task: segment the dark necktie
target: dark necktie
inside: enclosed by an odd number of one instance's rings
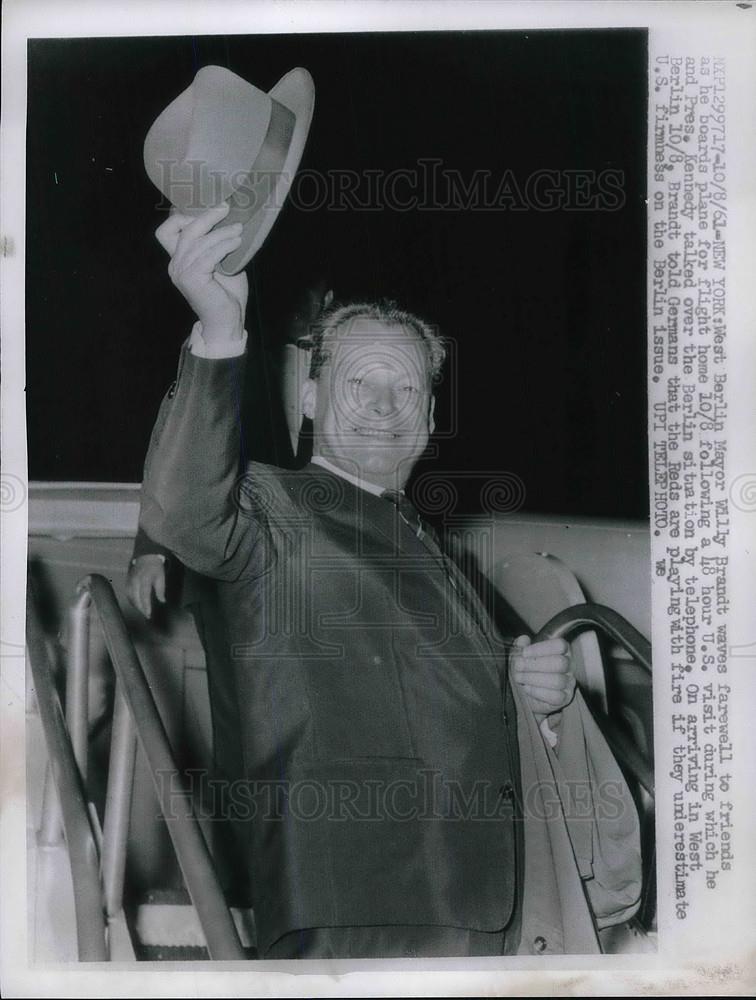
[[[421,540],[428,551],[436,558],[443,570],[450,585],[464,605],[468,613],[475,619],[482,631],[486,631],[484,620],[475,609],[475,605],[468,591],[468,586],[459,578],[463,575],[440,546],[437,533],[432,526],[423,521],[416,508],[403,492],[392,490],[385,490],[380,497],[392,503],[401,519],[414,534]]]
[[[403,492],[395,490],[386,490],[381,494],[381,498],[387,500],[393,504],[403,521],[415,532],[418,537],[421,537],[423,526],[419,513],[412,503]]]
[[[393,504],[402,520],[414,532],[416,536],[427,544],[429,540],[435,548],[439,549],[437,537],[434,529],[423,521],[414,505],[403,492],[394,490],[385,490],[381,495],[381,499],[385,499]]]

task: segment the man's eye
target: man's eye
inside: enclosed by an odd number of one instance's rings
[[[410,385],[402,386],[402,391],[409,393],[417,393],[420,391],[414,386]]]
[[[363,380],[360,378],[354,377],[356,378],[353,378],[349,379],[349,384],[357,386],[361,385]]]

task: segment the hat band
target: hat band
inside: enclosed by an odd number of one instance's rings
[[[234,189],[227,199],[230,209],[220,225],[227,225],[240,222],[246,225],[264,206],[269,207],[281,179],[296,123],[296,117],[292,111],[271,97],[271,114],[266,134],[259,152],[248,172],[234,183]]]

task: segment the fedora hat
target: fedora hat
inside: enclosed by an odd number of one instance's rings
[[[218,270],[227,275],[238,273],[261,247],[284,203],[300,161],[310,127],[314,104],[314,83],[308,71],[299,67],[288,72],[267,94],[223,67],[207,66],[199,70],[190,86],[165,108],[151,126],[144,142],[144,163],[149,178],[179,212],[194,216],[227,200],[231,209],[218,226],[241,222],[243,226],[241,245],[221,261]]]

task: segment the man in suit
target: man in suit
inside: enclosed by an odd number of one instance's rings
[[[175,213],[158,229],[158,238],[171,256],[169,274],[199,318],[181,355],[176,383],[162,405],[146,460],[140,523],[144,531],[196,571],[215,579],[233,667],[244,774],[244,810],[260,955],[269,958],[500,954],[598,950],[595,927],[629,918],[637,907],[640,889],[637,817],[626,790],[615,789],[614,813],[602,812],[607,776],[622,779],[581,705],[562,640],[530,645],[525,636],[510,644],[501,639],[473,589],[406,500],[402,490],[433,429],[433,381],[443,360],[443,346],[429,325],[391,305],[357,304],[332,311],[315,342],[312,372],[303,392],[303,413],[313,421],[314,461],[297,473],[241,461],[237,409],[245,348],[246,276],[219,274],[217,264],[239,245],[239,226],[216,227],[227,211],[222,205],[194,219]],[[569,812],[544,792],[576,777],[595,798],[588,816]]]

